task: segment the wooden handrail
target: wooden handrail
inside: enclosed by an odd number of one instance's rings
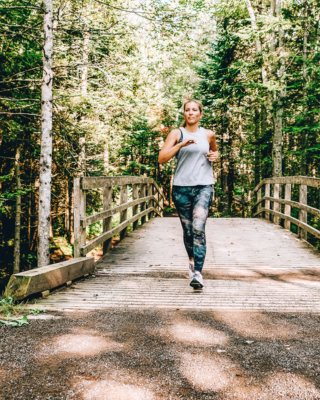
[[[320,217],[320,210],[313,207],[302,204],[301,203],[283,199],[274,198],[274,197],[265,196],[263,197],[253,205],[253,207],[257,206],[260,203],[265,200],[267,200],[275,202],[282,204],[286,204],[291,206],[292,207],[307,211],[308,212],[312,214]],[[270,209],[265,208],[268,210]]]
[[[146,197],[140,198],[123,204],[115,207],[111,209],[106,210],[85,218],[79,220],[82,227],[83,228],[89,226],[94,223],[109,217],[117,213],[125,210],[133,206],[138,205],[152,199],[157,203],[158,207],[162,210],[164,210],[164,208],[160,205],[159,201],[155,198],[156,197],[152,195]]]
[[[266,178],[261,181],[254,189],[254,193],[255,192],[266,183],[273,184],[275,183],[280,184],[296,184],[310,186],[308,187],[320,188],[320,178],[307,177],[301,176],[290,176],[286,177],[278,177]]]
[[[155,211],[159,216],[160,214],[156,208],[151,207],[123,222],[116,227],[94,239],[84,246],[82,248],[82,254],[84,255],[108,239],[111,238],[129,225],[143,216],[151,212],[151,211]]]
[[[279,177],[265,178],[256,186],[254,190],[257,194],[257,200],[253,207],[257,207],[257,210],[253,216],[260,216],[263,212],[266,219],[270,219],[271,214],[273,217],[273,223],[280,224],[281,220],[284,219],[284,227],[290,230],[292,222],[298,227],[298,233],[300,237],[306,240],[308,232],[320,239],[320,231],[308,224],[307,213],[320,217],[320,210],[316,208],[307,205],[307,187],[320,188],[320,178],[316,178],[300,176],[292,176],[290,177]],[[299,185],[299,202],[291,200],[291,185]],[[291,216],[291,208],[299,208],[299,220]],[[280,198],[280,185],[284,185],[285,187],[284,199]],[[273,197],[270,196],[270,185],[273,185]],[[265,185],[265,195],[262,197],[262,189]],[[270,207],[270,202],[273,202],[273,211]],[[284,205],[284,214],[281,210],[281,205]],[[262,202],[265,202],[265,206],[262,208]]]
[[[320,231],[301,221],[293,217],[285,215],[283,213],[272,211],[274,210],[267,209],[263,207],[262,207],[260,212],[264,212],[263,211],[270,213],[279,217],[280,218],[284,219],[293,223],[301,228],[306,231],[309,232],[318,238],[320,238]],[[258,214],[258,212],[253,215],[255,216],[259,215]]]
[[[74,179],[74,257],[78,257],[83,256],[102,243],[103,243],[103,253],[110,251],[112,237],[120,232],[120,241],[126,236],[128,226],[132,223],[134,231],[138,226],[138,221],[141,217],[141,224],[145,223],[147,215],[149,220],[156,215],[163,216],[164,204],[165,197],[161,190],[155,181],[151,178],[135,176],[126,176],[104,177],[83,177]],[[86,191],[98,188],[102,188],[103,192],[103,211],[102,211],[86,218]],[[92,224],[102,220],[103,222],[103,233],[86,244],[86,228]],[[112,208],[112,187],[120,185],[120,205]],[[117,213],[120,213],[120,224],[112,229],[112,216]],[[128,185],[132,185],[132,193],[133,199],[127,202],[128,191]],[[129,219],[127,217],[127,210],[132,207],[133,216]],[[140,213],[138,208],[140,204]],[[139,187],[140,189],[140,198],[139,195]]]
[[[152,183],[162,197],[165,198],[163,194],[160,190],[159,187],[153,178],[132,176],[121,176],[109,177],[81,177],[81,190],[87,190],[94,189],[103,187],[104,188],[115,186],[121,186],[138,183],[140,184],[145,183]]]

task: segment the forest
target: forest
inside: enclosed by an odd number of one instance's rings
[[[169,212],[172,208],[172,182],[176,164],[174,156],[167,164],[159,165],[158,154],[168,133],[182,123],[182,101],[193,98],[201,100],[204,106],[203,126],[215,132],[220,158],[213,166],[216,180],[214,202],[209,217],[252,217],[253,188],[265,177],[300,176],[319,177],[320,137],[320,17],[318,0],[147,0],[2,0],[0,6],[0,283],[4,284],[12,273],[44,265],[44,260],[39,260],[39,241],[48,227],[51,263],[73,258],[73,180],[78,177],[129,175],[151,177],[163,188]],[[101,190],[91,190],[87,197],[87,216],[101,210]],[[308,196],[308,205],[319,208],[320,200],[319,190],[313,190]],[[100,233],[103,225],[96,223],[87,228],[87,237],[91,238]],[[119,199],[119,192],[115,189],[111,196],[115,205]],[[312,226],[320,228],[319,218],[313,217]]]

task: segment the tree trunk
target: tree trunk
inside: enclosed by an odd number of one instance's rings
[[[173,207],[174,206],[173,199],[172,195],[173,187],[174,174],[172,174],[170,180],[170,185],[169,200],[169,207]]]
[[[88,64],[89,44],[90,35],[89,31],[89,27],[86,23],[84,30],[83,52],[83,65],[82,69],[81,86],[81,93],[84,95],[88,94],[87,93],[87,88],[88,80],[87,82],[88,74]]]
[[[73,212],[74,208],[74,197],[73,186],[74,185],[70,184],[69,189],[70,208],[70,220],[69,224],[70,228],[70,243],[73,244],[74,244],[74,231],[73,226],[74,216]]]
[[[109,171],[109,149],[108,142],[106,139],[104,147],[104,155],[103,153],[104,160],[103,158],[104,164],[104,175],[108,175]]]
[[[274,128],[273,139],[272,157],[273,161],[273,176],[278,177],[282,176],[282,111],[283,113],[282,105],[282,99],[280,94],[274,92],[273,119]]]
[[[29,250],[31,246],[32,236],[32,202],[33,196],[32,183],[31,183],[33,179],[33,169],[32,171],[33,166],[33,162],[31,160],[30,171],[30,185],[29,187],[30,189],[28,197],[28,241]]]
[[[84,29],[83,52],[83,63],[81,81],[81,94],[86,96],[87,92],[88,65],[89,43],[90,34],[89,33],[89,27],[86,23]],[[79,142],[80,146],[79,162],[80,170],[80,176],[86,176],[86,138],[84,133],[84,136],[80,138]]]
[[[86,150],[85,148],[86,140],[84,136],[82,137],[80,137],[79,141],[80,147],[79,162],[80,172],[80,176],[85,176],[86,174]]]
[[[50,264],[49,236],[50,228],[51,189],[51,175],[52,153],[52,83],[53,77],[52,64],[53,42],[53,4],[52,0],[44,0],[43,4],[44,12],[44,35],[43,58],[43,75],[41,99],[42,103],[41,118],[42,122],[41,131],[40,177],[39,198],[38,245],[38,268]]]
[[[280,25],[278,34],[280,55],[280,64],[278,69],[277,74],[280,80],[281,89],[274,92],[274,102],[273,121],[274,125],[273,146],[272,154],[273,162],[273,176],[278,177],[282,176],[282,124],[283,104],[283,100],[285,96],[284,81],[285,69],[284,62],[283,35],[283,31]],[[276,14],[280,21],[282,8],[281,0],[276,0]],[[275,49],[275,42],[274,47]]]
[[[303,88],[304,104],[304,114],[307,121],[309,121],[308,115],[307,92],[306,88],[307,84],[307,65],[306,65],[308,54],[307,56],[308,34],[308,25],[305,20],[304,26],[303,54],[303,60],[304,58],[303,67],[304,89]],[[300,174],[303,176],[307,176],[308,172],[307,164],[307,159],[308,137],[308,130],[306,129],[302,131],[302,150],[301,159]],[[307,21],[307,10],[304,17]]]
[[[16,200],[15,224],[14,239],[14,244],[13,267],[13,274],[20,273],[20,248],[21,240],[20,235],[21,237],[21,195],[17,195]],[[20,167],[20,147],[16,151],[15,168],[16,185],[17,191],[21,190]]]
[[[229,151],[228,157],[229,163],[227,183],[228,187],[228,194],[227,192],[228,200],[228,216],[232,216],[234,210],[235,202],[234,194],[235,162],[234,157],[232,153],[232,151],[234,143],[234,131],[231,126],[229,137],[228,149]]]
[[[258,26],[257,28],[256,20],[253,8],[251,4],[250,0],[245,0],[248,12],[250,17],[252,28],[256,31],[258,31]],[[267,82],[266,74],[266,70],[264,66],[262,66],[261,73],[262,80],[263,84],[266,84]],[[260,54],[262,53],[262,48],[261,43],[259,38],[257,38],[256,41],[256,45],[257,53]]]
[[[267,110],[265,104],[261,104],[261,108],[260,125],[260,140],[263,142],[261,143],[265,143],[266,138],[267,126]],[[266,176],[266,172],[263,169],[261,163],[260,166],[260,178],[264,177]],[[260,158],[263,159],[263,151],[261,147],[260,148]]]
[[[261,161],[260,146],[260,134],[259,130],[260,112],[257,106],[255,109],[255,146],[254,165],[255,183],[255,187],[260,181],[261,176],[260,165]]]

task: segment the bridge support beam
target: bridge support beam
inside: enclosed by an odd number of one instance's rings
[[[139,184],[133,184],[132,187],[132,198],[133,200],[139,198]],[[138,212],[139,205],[137,205],[132,207],[132,216],[133,216],[139,213]],[[139,220],[137,220],[133,222],[133,231],[137,229],[138,227]]]
[[[128,186],[126,185],[124,185],[120,187],[120,205],[128,202]],[[125,221],[127,220],[128,211],[126,208],[124,211],[120,212],[120,224]],[[126,237],[127,233],[127,227],[125,227],[120,233],[120,240],[122,240]]]
[[[153,194],[153,190],[152,185],[150,182],[147,186],[147,196],[149,196]],[[148,208],[152,206],[153,206],[153,200],[149,200],[148,203]],[[151,213],[148,213],[148,220],[150,220],[153,216],[153,212],[149,212]]]
[[[299,203],[303,204],[307,204],[307,185],[300,185],[299,196]],[[299,212],[299,220],[304,223],[307,224],[307,211],[300,209]],[[301,239],[307,240],[307,231],[299,227],[299,235]]]
[[[260,201],[262,197],[262,188],[260,188],[257,193],[257,201]],[[261,202],[260,202],[257,207],[257,211],[260,212],[261,210]],[[261,215],[258,216],[261,217]]]
[[[104,187],[103,190],[103,209],[104,211],[112,208],[112,187]],[[104,233],[112,229],[112,216],[108,217],[103,220],[103,233]],[[103,244],[103,254],[104,254],[108,253],[111,249],[112,242],[112,238],[108,238]]]
[[[285,200],[291,201],[291,184],[285,184]],[[288,216],[291,216],[291,206],[287,204],[285,204],[284,209],[284,214]],[[284,228],[288,230],[290,230],[291,226],[291,222],[289,220],[285,220],[284,223]]]
[[[147,185],[145,184],[141,184],[141,193],[140,197],[145,197],[146,195],[146,189]],[[146,208],[146,202],[142,202],[144,203],[141,203],[141,212],[145,210]],[[146,216],[142,216],[144,217],[141,217],[141,225],[143,225],[146,221]]]
[[[268,184],[265,184],[265,195],[266,197],[270,197],[270,184],[266,183]],[[265,200],[265,207],[266,209],[270,209],[270,200]],[[270,220],[270,213],[266,212],[265,213],[265,218],[266,220]]]
[[[273,197],[276,199],[279,199],[280,191],[280,184],[276,183],[274,185],[274,193]],[[280,205],[278,202],[274,201],[273,204],[273,210],[279,213]],[[280,224],[281,220],[278,216],[274,216],[274,220],[273,222],[278,225]]]

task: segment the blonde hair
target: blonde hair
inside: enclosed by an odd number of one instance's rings
[[[201,102],[201,101],[193,99],[192,99],[185,101],[183,105],[183,111],[185,111],[186,105],[189,103],[193,102],[197,104],[200,112],[201,114],[203,111],[203,106]],[[180,127],[185,127],[186,125],[186,121],[184,120],[180,125]]]

